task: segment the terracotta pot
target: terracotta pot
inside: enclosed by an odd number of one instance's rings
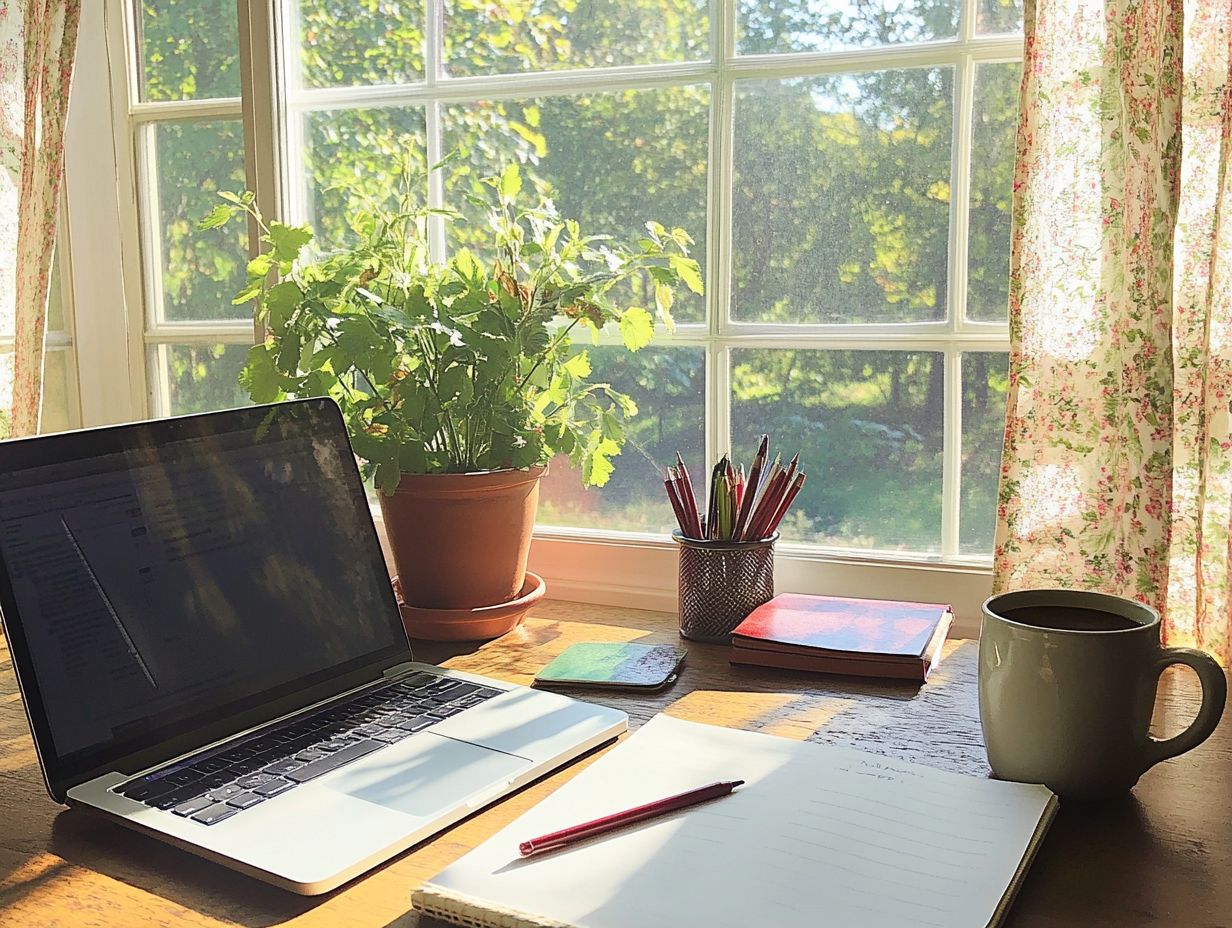
[[[404,475],[393,496],[379,496],[392,555],[405,601],[416,607],[434,609],[468,609],[498,605],[516,599],[524,587],[528,554],[544,466],[529,469],[442,475]]]

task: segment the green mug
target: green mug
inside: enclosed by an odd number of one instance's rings
[[[1148,605],[1111,595],[1076,590],[1032,589],[993,595],[983,605],[978,674],[980,715],[989,763],[995,776],[1002,779],[1045,784],[1064,799],[1106,799],[1129,791],[1150,766],[1199,746],[1216,729],[1226,701],[1227,679],[1215,660],[1199,650],[1161,647],[1159,613]],[[1179,663],[1193,668],[1202,683],[1202,705],[1192,724],[1177,736],[1158,741],[1149,734],[1159,676],[1167,666]]]

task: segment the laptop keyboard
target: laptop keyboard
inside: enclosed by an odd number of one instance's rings
[[[220,748],[207,756],[195,758],[120,785],[114,791],[136,801],[211,826],[386,746],[399,741],[500,694],[501,690],[430,674],[416,673],[357,697]]]

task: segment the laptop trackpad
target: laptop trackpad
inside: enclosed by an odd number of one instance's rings
[[[432,818],[477,793],[494,792],[533,764],[528,759],[430,733],[422,733],[340,770],[327,780],[329,788],[363,800],[419,817]]]

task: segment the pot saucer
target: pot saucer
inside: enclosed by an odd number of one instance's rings
[[[458,641],[486,640],[501,636],[519,625],[530,608],[542,599],[546,591],[546,583],[539,575],[527,570],[523,586],[517,598],[504,603],[474,608],[435,608],[414,606],[404,602],[397,576],[393,579],[394,591],[408,636],[413,640]]]

